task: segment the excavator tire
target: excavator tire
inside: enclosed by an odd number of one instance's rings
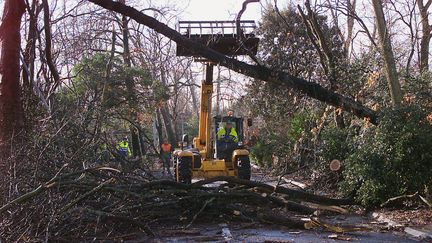
[[[192,157],[182,157],[180,158],[179,158],[177,163],[177,167],[175,171],[176,175],[176,179],[177,181],[178,182],[186,184],[191,184],[192,178]]]
[[[251,167],[250,160],[248,156],[240,156],[237,158],[238,170],[238,177],[239,179],[250,180],[251,176]]]

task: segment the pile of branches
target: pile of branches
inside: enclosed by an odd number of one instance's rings
[[[98,167],[64,174],[59,173],[46,183],[6,204],[0,208],[0,216],[1,238],[7,241],[25,241],[31,239],[63,241],[102,239],[140,233],[150,238],[157,237],[162,226],[175,225],[185,228],[203,221],[234,221],[268,223],[303,229],[312,222],[317,225],[317,220],[307,222],[300,219],[298,215],[312,215],[318,208],[338,211],[338,207],[324,205],[350,205],[353,201],[346,199],[333,199],[283,187],[229,177],[219,177],[200,181],[190,184],[183,184],[170,180],[156,180],[144,173],[129,175],[108,167]]]

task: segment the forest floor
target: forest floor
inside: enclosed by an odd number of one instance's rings
[[[150,239],[143,235],[133,235],[125,242],[345,242],[349,241],[356,242],[432,242],[432,239],[422,236],[416,236],[406,230],[408,225],[426,227],[431,223],[431,210],[408,211],[404,210],[382,210],[375,212],[366,212],[350,209],[348,214],[339,214],[323,213],[319,216],[329,224],[346,228],[360,228],[363,230],[343,233],[335,233],[321,229],[301,230],[295,230],[285,227],[264,224],[255,222],[253,223],[242,223],[229,221],[222,218],[215,218],[213,222],[197,220],[192,226],[187,228],[181,225],[160,225],[157,229],[153,228],[156,236],[158,237]],[[253,170],[253,175],[252,180],[273,185],[281,184],[281,178],[272,176],[267,172],[255,167]],[[302,180],[298,175],[293,175],[284,176],[284,186],[291,188],[298,189],[302,184],[308,185],[311,181]],[[170,176],[164,176],[157,168],[154,172],[155,176],[162,178],[166,178]],[[327,196],[333,196],[328,190],[324,190],[321,194]],[[297,214],[293,216],[300,218],[309,216]],[[394,219],[395,222],[387,220],[389,218]],[[319,194],[319,189],[314,191]],[[412,224],[407,224],[408,220]]]

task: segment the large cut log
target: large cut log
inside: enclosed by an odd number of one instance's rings
[[[317,83],[307,81],[303,79],[294,76],[288,73],[270,69],[264,66],[251,65],[226,56],[211,49],[202,44],[193,41],[183,36],[178,32],[164,24],[132,7],[110,0],[87,0],[107,9],[125,15],[167,37],[183,47],[193,50],[209,60],[217,63],[244,75],[269,82],[286,86],[313,98],[334,106],[339,107],[361,118],[366,118],[376,125],[377,121],[377,116],[376,112],[349,98],[325,88]]]

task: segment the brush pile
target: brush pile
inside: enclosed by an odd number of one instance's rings
[[[208,221],[235,221],[274,224],[295,228],[306,228],[319,225],[317,220],[304,221],[303,217],[310,217],[318,209],[339,212],[344,210],[337,206],[353,204],[351,200],[329,198],[285,187],[227,177],[221,177],[203,180],[190,184],[183,184],[170,180],[157,180],[148,173],[125,174],[115,169],[107,167],[97,167],[63,174],[59,173],[50,180],[31,191],[0,207],[1,223],[0,237],[6,241],[19,241],[42,240],[59,241],[121,240],[112,236],[127,236],[138,232],[149,237],[156,237],[162,226],[175,225],[187,228],[196,223]]]

